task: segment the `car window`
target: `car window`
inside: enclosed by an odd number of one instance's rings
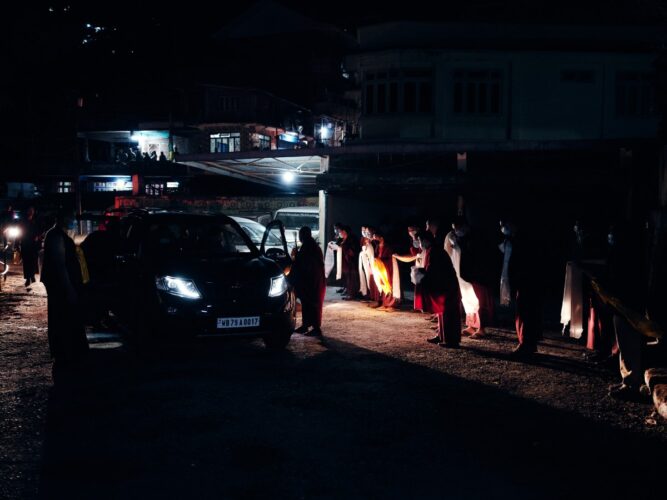
[[[314,214],[300,214],[278,213],[276,219],[281,221],[286,228],[297,229],[305,226],[309,227],[313,231],[319,231],[319,216]]]
[[[238,223],[250,238],[255,245],[260,246],[266,229],[264,226],[255,222],[242,221]],[[267,239],[266,246],[270,247],[279,246],[283,246],[278,235],[277,237],[272,230]]]
[[[214,220],[185,219],[172,221],[156,223],[150,225],[142,242],[142,252],[146,257],[184,255],[194,255],[204,257],[229,256],[254,253],[256,249],[252,248],[236,227],[231,224]]]

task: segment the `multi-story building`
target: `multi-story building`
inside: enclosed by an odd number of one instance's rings
[[[380,223],[403,205],[403,213],[452,216],[464,209],[468,217],[481,224],[496,224],[501,213],[532,211],[543,214],[543,221],[560,220],[571,226],[574,218],[600,214],[612,218],[642,211],[657,203],[658,191],[655,181],[659,166],[658,129],[661,117],[657,96],[657,58],[666,34],[662,28],[576,26],[407,23],[399,22],[361,27],[358,32],[358,49],[346,57],[345,69],[357,85],[357,98],[361,112],[359,141],[332,154],[326,173],[318,177],[319,188],[326,193],[328,219]]]

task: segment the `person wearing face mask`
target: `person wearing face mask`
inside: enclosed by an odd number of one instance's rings
[[[597,293],[590,292],[588,328],[587,348],[593,351],[584,353],[588,361],[612,366],[618,364],[618,346],[615,339],[615,333],[613,325],[613,314],[611,309],[602,301]],[[615,251],[615,231],[614,226],[610,224],[606,236],[605,263],[594,276],[603,282],[607,282],[607,273],[610,259]]]
[[[467,330],[473,339],[482,338],[486,332],[486,328],[492,326],[494,319],[494,307],[495,299],[491,291],[498,278],[497,272],[498,266],[497,254],[490,243],[466,223],[464,219],[457,219],[453,225],[457,244],[460,255],[459,260],[459,278],[471,285],[475,300],[477,304],[477,311],[474,315],[474,331]],[[462,296],[464,293],[462,284],[461,288]],[[468,299],[472,301],[473,295]]]
[[[480,326],[479,317],[479,302],[471,283],[461,277],[461,268],[462,254],[467,256],[465,236],[467,232],[467,226],[463,220],[459,218],[452,223],[452,229],[445,237],[444,247],[451,260],[459,282],[459,287],[461,292],[462,304],[465,315],[465,329],[463,329],[462,334],[467,335],[473,335],[478,331]]]
[[[417,269],[423,268],[422,252],[417,235],[419,232],[419,226],[415,225],[409,225],[407,231],[410,238],[410,244],[408,253],[401,255],[395,253],[393,257],[399,262],[408,263],[415,263],[411,268],[411,274],[414,274]],[[414,293],[413,310],[416,312],[423,312],[423,303],[421,293],[421,287],[419,284],[415,284]]]
[[[372,264],[374,256],[374,251],[368,226],[362,226],[360,244],[361,249],[359,255],[359,264],[360,286],[361,300],[365,301],[369,300],[370,287],[370,283],[372,279]]]
[[[342,254],[340,250],[340,247],[342,240],[340,233],[341,229],[344,226],[339,222],[334,223],[334,239],[327,244],[327,249],[325,255],[325,277],[328,278],[333,269],[336,269],[335,279],[338,281],[342,279]],[[345,292],[345,288],[341,288],[335,291],[341,294]]]
[[[424,310],[436,315],[438,323],[438,336],[427,339],[431,343],[438,343],[441,347],[458,348],[460,343],[461,333],[460,303],[461,297],[458,279],[450,258],[446,254],[443,248],[436,244],[433,234],[429,232],[420,232],[418,237],[422,251],[424,268],[419,272],[419,282],[423,299]]]

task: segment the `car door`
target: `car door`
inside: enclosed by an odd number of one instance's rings
[[[292,262],[288,249],[288,247],[285,235],[285,229],[283,223],[278,220],[274,220],[267,225],[263,236],[260,248],[261,254],[275,261],[284,270],[291,266]],[[267,247],[267,241],[270,235],[276,228],[280,236],[279,238],[283,248]]]

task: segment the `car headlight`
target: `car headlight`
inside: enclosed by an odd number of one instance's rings
[[[192,280],[168,276],[164,276],[156,278],[156,285],[158,289],[173,295],[190,299],[198,299],[203,297]]]
[[[269,292],[269,297],[277,297],[283,295],[287,291],[288,287],[287,281],[285,275],[281,274],[281,275],[271,278],[271,284]]]

